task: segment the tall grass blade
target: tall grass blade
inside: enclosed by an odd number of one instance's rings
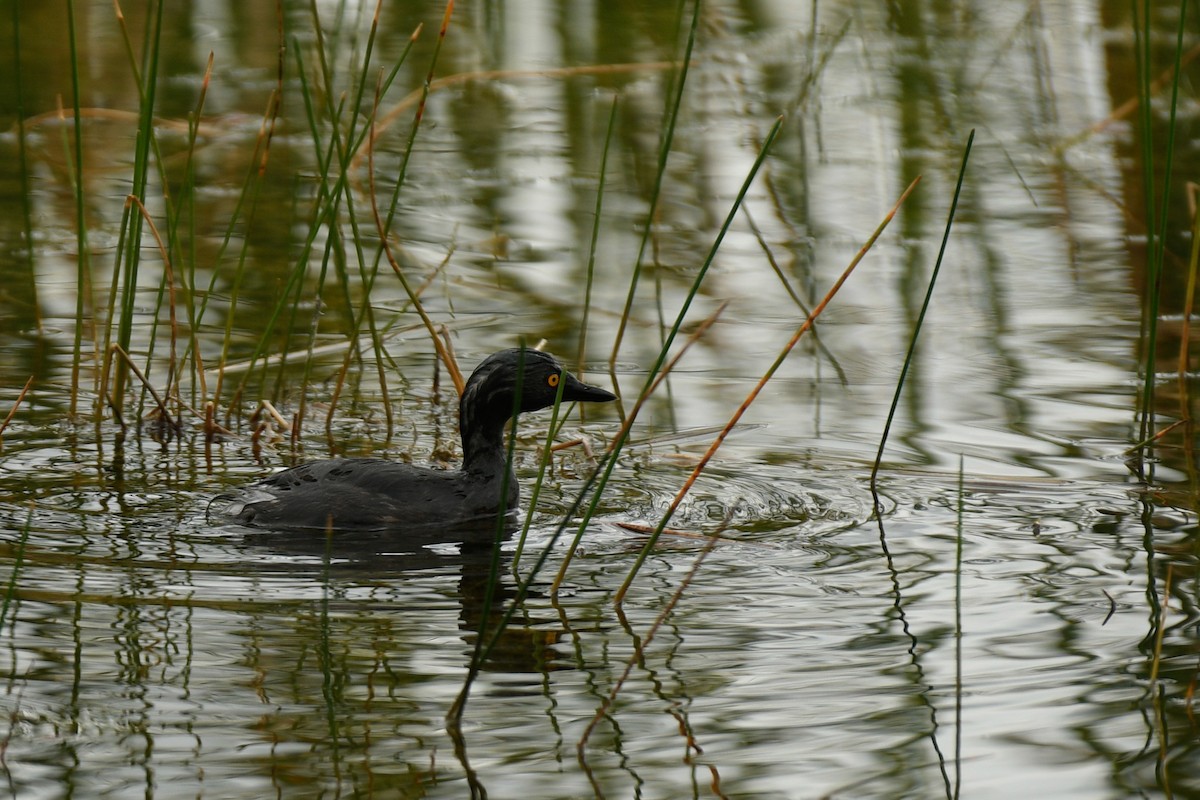
[[[1151,97],[1153,90],[1151,79],[1152,53],[1150,44],[1152,39],[1151,16],[1153,3],[1145,0],[1139,16],[1136,0],[1132,0],[1133,21],[1139,97],[1139,121],[1141,137],[1142,173],[1146,206],[1147,249],[1145,294],[1147,301],[1142,320],[1142,357],[1143,379],[1141,392],[1140,441],[1149,441],[1154,427],[1157,335],[1162,285],[1166,230],[1174,154],[1180,73],[1187,4],[1186,0],[1180,2],[1165,151],[1162,189],[1157,202],[1154,188],[1155,150]],[[1147,465],[1145,451],[1139,449],[1139,470],[1153,470],[1152,462]]]
[[[185,265],[178,276],[183,290],[184,310],[188,324],[188,336],[181,359],[185,363],[190,361],[192,386],[191,401],[194,405],[201,398],[207,398],[207,389],[202,352],[198,338],[199,324],[196,302],[196,271],[197,261],[196,244],[197,240],[195,195],[196,181],[195,167],[197,142],[205,103],[213,72],[214,53],[210,51],[195,108],[189,115],[183,181],[168,222],[168,238],[176,265]],[[185,256],[180,247],[180,227],[184,222],[185,207],[189,249]]]
[[[943,261],[958,203],[976,130],[972,129],[969,135],[964,149],[954,193],[938,255],[927,287],[925,296],[911,336],[908,348],[880,440],[875,461],[870,476],[870,487],[873,495],[877,514],[881,514],[881,506],[877,491],[877,479],[885,448],[903,390],[906,378],[914,357],[917,343]]]
[[[147,25],[144,35],[141,77],[138,85],[140,101],[139,116],[134,156],[134,166],[130,194],[145,206],[151,165],[150,157],[155,136],[154,117],[164,1],[160,0],[151,4],[147,19]],[[122,246],[118,250],[118,263],[113,270],[122,275],[117,342],[125,353],[130,353],[134,318],[137,310],[137,294],[143,230],[143,217],[127,205],[122,218]],[[122,408],[128,372],[121,363],[117,363],[111,399],[118,410]]]
[[[74,147],[72,162],[72,173],[76,218],[77,275],[76,318],[72,359],[70,400],[68,413],[72,419],[76,417],[82,354],[83,321],[85,317],[85,301],[90,285],[90,252],[85,215],[83,141],[80,90],[80,60],[74,0],[67,0],[67,14],[72,96]]]
[[[595,268],[596,253],[602,216],[602,209],[608,160],[618,109],[618,95],[614,95],[611,106],[610,115],[599,167],[597,182],[597,190],[591,237],[589,245],[583,308],[579,328],[579,335],[577,363],[577,372],[583,374]]]

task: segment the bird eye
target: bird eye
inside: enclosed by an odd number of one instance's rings
[[[559,374],[555,373],[551,374],[547,377],[547,382],[550,387],[554,388],[558,386],[560,379]]]

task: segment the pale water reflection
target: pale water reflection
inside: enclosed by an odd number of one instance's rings
[[[1189,436],[1177,431],[1164,440],[1155,485],[1131,477],[1125,453],[1136,437],[1137,340],[1144,258],[1141,188],[1131,122],[1108,117],[1135,93],[1126,7],[1100,1],[1031,4],[704,3],[648,245],[641,248],[655,183],[664,112],[691,20],[675,3],[458,3],[436,69],[412,157],[404,159],[415,103],[432,58],[445,5],[384,7],[371,67],[362,70],[372,7],[218,2],[168,9],[163,25],[148,215],[170,243],[178,328],[196,332],[202,376],[181,339],[182,396],[201,411],[225,365],[217,416],[234,434],[209,444],[186,414],[184,432],[161,442],[146,397],[127,403],[123,431],[106,403],[96,403],[123,213],[132,184],[138,93],[113,5],[74,3],[82,45],[87,324],[77,328],[79,241],[72,178],[72,106],[65,9],[21,2],[0,24],[20,74],[0,80],[0,411],[7,413],[31,374],[30,393],[4,433],[0,456],[0,784],[16,797],[1189,797],[1200,792],[1193,691],[1197,667],[1196,507]],[[406,168],[390,233],[404,270],[466,367],[524,336],[621,389],[621,405],[570,416],[561,439],[580,435],[596,454],[615,436],[771,125],[785,123],[688,316],[687,331],[728,303],[641,415],[559,592],[550,590],[573,526],[555,539],[595,457],[577,445],[558,456],[543,488],[520,569],[527,574],[544,547],[554,548],[470,692],[459,746],[447,722],[481,632],[494,630],[517,585],[510,576],[493,599],[486,592],[487,562],[449,548],[340,551],[216,525],[205,518],[208,500],[222,490],[300,459],[364,453],[419,462],[453,460],[456,448],[454,391],[387,261],[378,261],[365,157],[350,172],[349,203],[328,218],[324,194],[336,185],[329,113],[367,125],[379,69],[390,70],[425,26],[384,97],[373,158],[376,196],[383,209]],[[712,438],[915,175],[920,186],[685,499],[671,526],[693,534],[729,527],[697,568],[705,540],[664,537],[648,558],[620,612],[611,603],[645,539],[621,524],[655,524]],[[949,250],[880,474],[882,525],[867,481],[970,130],[977,133]],[[167,383],[167,272],[148,233],[130,309],[130,349],[157,388]],[[522,418],[518,468],[528,497],[547,417]],[[286,366],[246,369],[281,295],[295,297],[268,338],[268,352],[292,354]],[[1172,256],[1187,262],[1183,181],[1169,200]],[[305,413],[295,440],[248,418],[268,398],[287,420]],[[264,164],[263,111],[276,87],[282,25],[282,101]],[[122,7],[133,48],[141,53],[147,8]],[[620,348],[611,353],[639,254],[643,267]],[[591,282],[587,279],[599,181],[615,97]],[[78,420],[70,421],[76,329],[82,355]],[[348,340],[367,342],[336,393]],[[1163,306],[1179,313],[1183,279],[1171,273]],[[1175,28],[1165,9],[1159,37],[1166,68]],[[691,580],[644,649],[648,633],[685,580]],[[206,90],[194,148],[186,124]]]

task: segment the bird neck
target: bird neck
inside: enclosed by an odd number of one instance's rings
[[[504,475],[508,465],[504,434],[507,414],[490,414],[485,410],[474,410],[462,408],[460,412],[460,433],[462,440],[464,458],[462,470],[470,475],[485,478],[499,478]]]

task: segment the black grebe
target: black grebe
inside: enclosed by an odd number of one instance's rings
[[[514,412],[536,411],[553,405],[561,380],[563,401],[607,402],[616,399],[612,392],[580,382],[549,355],[535,350],[509,349],[494,354],[479,364],[469,378],[459,403],[460,429],[464,462],[458,470],[439,470],[369,458],[351,458],[316,461],[278,472],[236,493],[216,497],[213,508],[218,514],[244,526],[281,530],[385,531],[427,539],[447,534],[442,540],[461,539],[452,530],[475,523],[476,539],[494,535],[507,462],[503,431]],[[509,471],[505,508],[515,511],[520,493],[516,477]],[[515,400],[519,373],[521,395],[519,405]]]

